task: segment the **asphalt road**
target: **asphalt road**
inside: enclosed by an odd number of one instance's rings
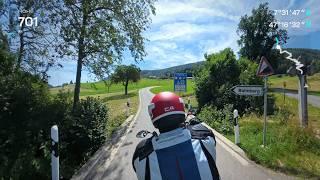
[[[141,139],[136,138],[135,136],[137,132],[143,129],[151,131],[155,130],[149,118],[147,111],[147,106],[151,99],[153,95],[147,88],[140,90],[141,101],[140,108],[140,113],[138,110],[138,114],[136,120],[133,125],[131,130],[129,131],[122,144],[110,159],[110,163],[104,168],[98,167],[93,167],[91,170],[90,175],[83,179],[96,179],[119,180],[135,180],[137,179],[132,167],[131,161],[134,150],[137,144]],[[232,150],[222,142],[218,141],[217,148],[217,166],[221,175],[222,179],[292,179],[292,178],[286,176],[261,167],[256,165],[250,161],[243,158]],[[100,169],[99,171],[96,169]]]
[[[320,96],[312,95],[308,94],[308,104],[310,104],[316,107],[320,107]],[[286,90],[286,91],[285,95],[289,97],[294,97],[292,98],[298,99],[298,92],[296,91],[290,90]],[[275,92],[283,93],[283,89],[281,88],[273,88],[271,89]]]
[[[316,107],[320,107],[320,97],[315,95],[308,95],[308,104],[310,104]],[[298,99],[298,94],[289,92],[286,92],[286,96],[292,97]]]

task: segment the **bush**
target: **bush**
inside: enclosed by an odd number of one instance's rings
[[[232,134],[233,132],[233,120],[232,109],[232,105],[226,105],[224,109],[220,110],[217,110],[217,108],[213,106],[204,106],[201,110],[198,116],[200,120],[206,123],[207,124],[211,127],[220,132],[226,134]]]
[[[206,60],[206,65],[197,72],[195,76],[195,92],[197,100],[199,104],[200,109],[206,105],[211,105],[215,106],[219,110],[224,108],[226,104],[232,104],[232,107],[238,110],[241,115],[247,112],[253,112],[263,113],[263,97],[243,96],[236,95],[232,92],[231,88],[236,85],[262,85],[263,81],[262,78],[256,75],[256,71],[259,65],[245,58],[241,58],[237,61],[236,61],[234,53],[228,48],[218,53],[211,54],[205,56]],[[268,112],[273,112],[274,97],[270,96],[269,95]]]
[[[50,129],[50,122],[47,117],[50,115],[46,108],[50,102],[50,98],[47,85],[41,81],[38,77],[19,71],[12,71],[12,73],[4,75],[0,77],[0,145],[0,176],[6,179],[50,179],[50,141],[49,137]]]
[[[50,179],[51,175],[51,164],[50,166],[51,152],[50,127],[56,123],[59,128],[60,169],[61,175],[65,178],[71,178],[75,170],[81,166],[105,141],[105,130],[108,119],[108,109],[99,99],[89,98],[81,100],[75,111],[72,113],[72,101],[70,94],[61,92],[54,97],[50,95],[47,83],[42,81],[39,77],[15,68],[15,58],[7,52],[0,49],[0,144],[0,179]]]
[[[290,118],[291,112],[286,108],[288,107],[283,106],[285,107],[279,107],[275,114],[276,119],[278,119],[280,124],[283,125],[289,124],[288,123],[288,122]]]
[[[215,106],[219,109],[223,109],[226,104],[230,104],[235,101],[235,97],[230,90],[233,86],[238,84],[239,80],[240,70],[233,52],[229,47],[220,52],[208,55],[205,56],[206,60],[205,65],[195,76],[195,92],[198,103],[200,108],[207,104],[211,104]]]
[[[89,141],[90,153],[94,152],[102,145],[105,140],[106,136],[105,137],[106,131],[106,125],[109,117],[108,114],[108,110],[105,104],[99,99],[94,98],[90,97],[85,98],[87,99],[82,99],[73,114],[75,121],[75,126],[77,129],[81,129],[86,132],[85,136]]]
[[[105,142],[106,136],[106,126],[109,118],[108,113],[108,109],[104,103],[100,99],[89,97],[80,101],[73,113],[72,110],[72,100],[70,97],[69,93],[59,92],[55,98],[51,108],[54,114],[53,118],[58,125],[60,132],[60,151],[61,175],[65,178],[71,178],[75,171],[89,159],[101,146]]]

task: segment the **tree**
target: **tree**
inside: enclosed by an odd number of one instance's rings
[[[128,93],[128,86],[129,82],[138,82],[140,79],[140,69],[134,65],[128,65],[130,66],[124,65],[119,65],[121,66],[117,66],[114,73],[111,78],[112,82],[117,83],[122,83],[123,86],[125,86],[125,95],[129,94]]]
[[[55,29],[49,28],[50,24],[50,19],[49,14],[55,2],[51,2],[43,0],[33,1],[21,1],[13,0],[11,1],[0,2],[0,9],[1,27],[8,37],[9,40],[10,50],[17,54],[17,69],[21,68],[33,74],[41,75],[43,80],[47,80],[48,77],[47,72],[49,68],[57,64],[54,49],[54,42],[56,42]],[[28,20],[24,19],[17,20],[22,17],[25,18],[29,18]]]
[[[240,70],[233,52],[229,47],[217,53],[212,54],[208,55],[204,55],[206,60],[205,65],[201,69],[195,76],[195,92],[198,103],[200,108],[207,104],[211,104],[215,106],[219,109],[223,109],[226,104],[232,104],[233,102],[234,95],[230,93],[230,88],[239,83]]]
[[[107,88],[107,92],[109,93],[110,88],[112,84],[111,77],[111,75],[114,69],[114,64],[113,66],[112,62],[102,62],[102,64],[93,64],[91,67],[92,73],[96,75],[96,76],[99,80],[104,82],[104,83]]]
[[[278,37],[280,45],[286,43],[288,38],[286,30],[279,29],[277,25],[273,24],[276,20],[273,14],[273,11],[269,10],[268,3],[260,4],[258,8],[252,10],[252,15],[250,16],[246,15],[241,17],[237,32],[240,36],[238,43],[241,48],[239,53],[242,57],[246,57],[253,61],[259,63],[261,56],[265,56],[268,58],[270,55],[272,48],[276,42],[275,38]]]
[[[47,134],[47,130],[50,125],[46,115],[48,113],[45,109],[50,99],[50,95],[47,86],[39,77],[16,68],[17,64],[16,58],[12,53],[8,52],[8,46],[2,44],[7,44],[3,38],[0,42],[0,114],[0,142],[1,145],[0,150],[0,177],[3,179],[22,179],[26,178],[41,179],[49,179],[50,177],[48,171],[50,171],[49,149],[45,149],[46,145],[49,145],[50,141]]]
[[[102,65],[107,68],[108,64],[121,61],[124,50],[128,49],[133,57],[137,61],[142,60],[145,55],[144,44],[145,39],[142,35],[143,31],[147,28],[151,20],[150,15],[155,13],[154,0],[143,0],[137,1],[117,0],[111,1],[107,0],[95,1],[84,0],[82,1],[60,0],[57,4],[56,13],[54,14],[56,23],[60,26],[60,34],[64,41],[58,48],[58,52],[62,55],[69,55],[77,58],[77,69],[75,86],[73,108],[79,101],[81,73],[83,65],[89,68],[98,65]]]

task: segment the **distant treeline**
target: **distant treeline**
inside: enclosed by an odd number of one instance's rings
[[[193,73],[201,67],[204,63],[204,61],[200,61],[200,62],[186,64],[172,67],[158,70],[142,70],[141,72],[141,76],[144,77],[149,77],[166,78],[173,77],[174,75],[174,73],[179,72],[187,73],[188,75],[188,77],[192,77]]]
[[[188,77],[192,77],[194,73],[204,65],[204,61],[198,61],[200,62],[186,64],[158,70],[143,70],[141,71],[141,75],[142,77],[167,78],[173,77],[175,72],[183,72],[188,74]],[[293,48],[287,48],[286,50],[292,53],[293,57],[296,58],[300,57],[301,62],[307,65],[312,65],[315,72],[320,72],[320,50],[315,49]],[[288,70],[290,66],[295,65],[290,61],[285,59],[285,56],[281,56],[279,53],[277,58],[278,62],[275,66],[274,68],[277,74],[285,74],[287,70]]]

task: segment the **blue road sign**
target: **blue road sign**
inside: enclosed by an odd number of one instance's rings
[[[186,92],[187,90],[187,73],[175,73],[174,80],[174,91],[177,92]]]

